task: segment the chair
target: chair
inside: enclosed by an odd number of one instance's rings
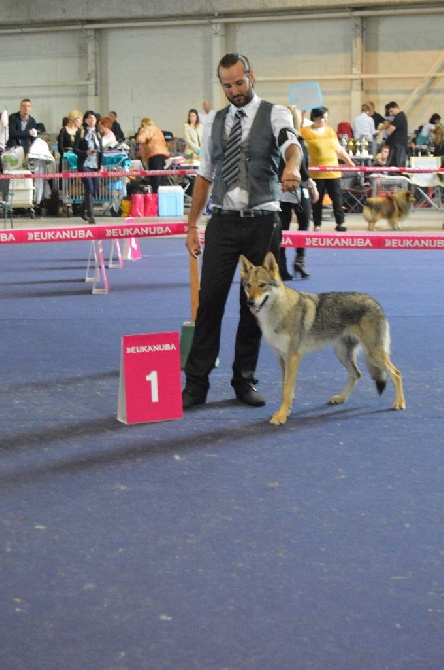
[[[443,184],[437,172],[431,172],[429,173],[411,173],[410,180],[415,187],[414,194],[416,201],[413,208],[428,207],[433,207],[441,212],[442,207],[441,188]],[[441,166],[441,156],[418,156],[410,158],[410,167],[414,169],[439,169]],[[434,199],[436,195],[437,203]]]
[[[337,128],[337,134],[339,138],[340,138],[345,135],[349,138],[353,138],[353,130],[351,124],[348,122],[339,122]]]

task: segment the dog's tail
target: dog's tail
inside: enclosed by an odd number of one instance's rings
[[[389,323],[385,316],[379,321],[379,326],[375,331],[371,343],[367,341],[367,345],[364,349],[365,362],[368,370],[372,378],[375,382],[378,393],[381,395],[386,387],[387,377],[387,372],[385,362],[390,356],[390,350],[391,340]]]
[[[370,359],[366,357],[366,365],[369,372],[372,378],[375,382],[376,388],[380,396],[385,389],[387,380],[387,373],[380,368],[375,365]]]
[[[372,220],[372,211],[370,207],[366,205],[364,205],[362,213],[363,215],[363,217],[369,224]]]

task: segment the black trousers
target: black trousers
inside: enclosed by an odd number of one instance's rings
[[[298,229],[302,231],[307,231],[309,227],[311,211],[311,200],[306,186],[300,189],[300,203],[281,201],[280,204],[281,210],[279,214],[283,231],[289,230],[291,223],[293,211],[295,212],[298,224]],[[280,260],[279,265],[281,273],[287,269],[286,262],[286,247],[280,247]],[[305,256],[305,248],[296,248],[296,256],[300,258]]]
[[[159,154],[151,157],[148,161],[148,169],[155,171],[163,170],[165,166],[166,160],[166,156]],[[166,178],[159,176],[150,176],[149,181],[153,193],[158,193],[158,189],[160,185],[166,184]]]
[[[222,321],[226,303],[235,273],[238,269],[239,256],[242,254],[255,265],[262,264],[266,253],[271,250],[278,259],[281,237],[281,228],[278,212],[251,218],[243,218],[213,214],[207,224],[201,274],[201,287],[193,341],[185,368],[186,380],[186,388],[194,393],[206,396],[209,386],[209,375],[214,367],[219,352]],[[256,382],[255,373],[260,348],[261,332],[255,318],[248,309],[245,292],[240,286],[240,313],[236,337],[232,379],[231,383],[235,390],[241,390],[249,383]]]
[[[337,225],[344,224],[343,199],[341,188],[341,178],[323,179],[313,179],[315,180],[319,194],[319,198],[318,202],[312,205],[314,226],[321,226],[322,218],[323,199],[326,191],[332,200],[333,210],[333,214]]]
[[[393,167],[406,167],[407,161],[407,151],[405,145],[394,144],[396,145],[390,146],[390,150],[388,159],[386,165]]]

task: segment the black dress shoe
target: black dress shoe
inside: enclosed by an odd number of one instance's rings
[[[288,281],[293,280],[293,275],[291,274],[286,270],[280,273],[282,281]]]
[[[206,397],[201,395],[195,394],[185,388],[182,393],[182,406],[184,410],[189,409],[196,406],[202,405],[206,403]]]
[[[338,232],[346,232],[347,230],[347,229],[344,225],[340,224],[337,224],[335,230]]]
[[[256,407],[260,407],[266,404],[265,398],[259,394],[257,390],[253,385],[249,385],[241,390],[236,390],[236,398],[241,402],[250,406]]]

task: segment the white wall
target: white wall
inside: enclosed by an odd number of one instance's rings
[[[409,127],[411,131],[435,112],[444,113],[444,77],[429,78],[428,73],[443,73],[444,61],[442,46],[442,12],[437,14],[362,17],[362,57],[359,67],[362,74],[362,91],[357,90],[350,77],[357,64],[352,55],[355,34],[353,20],[344,16],[281,21],[277,18],[220,23],[204,21],[191,25],[169,25],[165,20],[157,26],[125,27],[104,27],[86,30],[73,23],[66,31],[56,27],[43,32],[9,33],[0,29],[0,56],[3,67],[0,83],[0,108],[16,112],[21,98],[30,97],[33,103],[33,115],[45,124],[49,132],[57,132],[63,116],[71,109],[95,109],[104,115],[114,108],[126,134],[134,133],[142,116],[150,116],[159,126],[180,136],[188,109],[194,107],[200,108],[204,99],[212,97],[215,107],[223,106],[224,100],[213,71],[221,54],[238,49],[249,56],[257,77],[257,91],[263,97],[276,102],[287,102],[288,85],[304,80],[319,79],[332,125],[351,118],[358,111],[357,106],[370,97],[382,114],[385,103],[394,98],[402,108],[408,102]],[[96,35],[97,58],[91,59],[91,36]]]

